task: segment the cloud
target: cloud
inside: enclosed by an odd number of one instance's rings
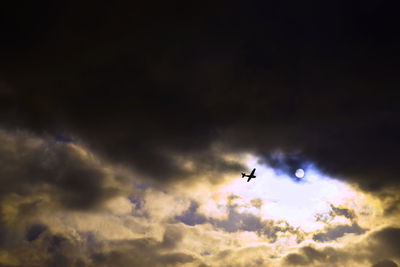
[[[324,232],[321,232],[313,235],[313,240],[320,242],[327,242],[338,239],[338,238],[342,237],[347,234],[355,234],[360,235],[366,232],[366,229],[361,228],[357,223],[353,223],[352,225],[341,225],[328,227]]]
[[[390,260],[383,260],[379,262],[374,264],[374,265],[371,266],[373,267],[398,267],[398,265],[394,262]]]
[[[87,266],[129,266],[131,265],[140,267],[143,266],[178,266],[187,263],[191,263],[196,261],[196,258],[189,254],[179,253],[164,253],[160,252],[158,247],[160,244],[154,240],[148,239],[140,239],[136,240],[114,242],[108,250],[107,252],[101,252],[93,254],[91,258],[92,263]]]
[[[389,217],[390,216],[395,216],[399,214],[400,208],[400,196],[398,191],[394,187],[379,193],[378,196],[383,203],[384,205],[384,214]]]
[[[109,160],[129,165],[144,175],[161,182],[182,180],[205,172],[217,173],[242,169],[241,165],[227,161],[220,156],[221,152],[252,152],[262,156],[266,163],[278,169],[291,172],[297,167],[311,162],[324,173],[357,183],[365,190],[376,191],[384,187],[397,185],[399,136],[398,114],[396,84],[396,40],[392,39],[393,25],[386,9],[361,5],[352,16],[339,5],[315,6],[312,13],[306,6],[292,3],[289,8],[281,6],[269,7],[244,4],[212,8],[188,7],[178,14],[172,6],[133,5],[85,5],[75,2],[68,5],[55,5],[56,12],[45,12],[49,7],[23,10],[24,19],[8,18],[7,42],[0,47],[0,54],[11,56],[1,62],[2,84],[0,119],[3,127],[28,129],[39,134],[44,132],[56,135],[72,136],[82,141]],[[194,164],[191,170],[183,167],[179,158],[190,158]],[[287,14],[287,20],[262,14]],[[98,23],[98,14],[112,19]],[[290,21],[295,21],[300,29],[294,29]],[[128,10],[140,10],[132,17]],[[278,153],[283,156],[278,160],[273,156]],[[176,42],[164,37],[169,34]],[[79,31],[71,30],[80,24]],[[216,152],[215,145],[223,149]],[[354,16],[363,18],[356,22]]]
[[[307,258],[299,254],[292,253],[294,254],[290,254],[286,257],[286,261],[288,264],[295,265],[307,265],[309,262]]]
[[[182,240],[183,236],[183,234],[181,230],[178,227],[170,226],[168,227],[167,227],[164,234],[162,243],[159,245],[163,248],[167,249],[171,249],[176,248],[178,243]]]
[[[30,242],[31,242],[37,239],[41,233],[42,233],[47,229],[46,225],[40,224],[35,224],[31,226],[30,227],[26,234],[26,240]]]
[[[329,264],[329,266],[367,266],[364,264],[369,264],[372,266],[387,266],[397,266],[396,263],[389,259],[399,259],[398,250],[399,252],[399,246],[398,237],[400,228],[388,227],[373,232],[354,242],[349,243],[342,247],[338,247],[336,248],[328,246],[322,248],[318,248],[310,246],[301,247],[298,252],[289,254],[284,259],[283,264],[313,266],[320,266]]]
[[[392,227],[387,227],[383,229],[372,234],[372,239],[376,242],[375,245],[378,252],[382,255],[387,255],[387,257],[398,257],[398,252],[400,248],[400,228]]]
[[[332,208],[331,215],[332,216],[343,216],[348,219],[351,220],[355,219],[356,216],[354,211],[346,208],[336,207],[332,205],[331,206],[331,210]]]
[[[252,214],[246,213],[241,213],[237,212],[234,206],[228,206],[228,212],[227,210],[228,215],[226,219],[219,220],[217,219],[211,219],[211,223],[217,227],[222,229],[227,232],[248,231],[259,231],[263,228],[263,224],[260,218]]]
[[[190,226],[194,226],[204,224],[210,224],[217,229],[228,233],[247,232],[254,232],[261,238],[267,238],[269,242],[273,243],[277,241],[280,235],[285,234],[294,236],[300,241],[303,237],[304,232],[292,226],[287,222],[282,220],[279,221],[262,219],[258,214],[258,216],[251,213],[237,211],[240,207],[236,204],[229,202],[237,198],[233,195],[228,196],[228,203],[225,218],[208,217],[198,212],[197,210],[199,206],[196,202],[192,201],[190,207],[180,215],[175,217],[176,220]]]
[[[205,3],[177,7],[170,3],[156,5],[145,3],[99,3],[95,5],[74,1],[53,3],[20,5],[7,3],[3,13],[0,72],[0,172],[0,264],[13,266],[34,264],[44,266],[118,266],[211,265],[254,266],[271,265],[291,251],[286,259],[288,263],[308,266],[317,265],[376,264],[385,259],[396,261],[398,248],[395,222],[398,212],[399,135],[398,76],[399,41],[393,34],[397,9],[374,1],[352,6],[351,11],[334,3],[309,5],[294,1],[288,5],[257,5],[245,3],[213,4],[212,8]],[[227,205],[211,198],[216,207],[222,206],[220,216],[204,211],[206,199],[193,189],[196,183],[223,185],[226,173],[238,173],[248,167],[235,158],[248,152],[278,172],[293,174],[297,168],[314,168],[324,174],[350,183],[372,193],[384,202],[385,218],[380,217],[379,208],[373,211],[377,218],[372,224],[357,222],[363,215],[345,206],[331,206],[330,217],[350,220],[351,225],[330,225],[320,232],[305,233],[286,222],[263,219],[258,215],[268,203],[255,200],[250,203],[256,212],[243,212],[231,203]],[[343,239],[345,249],[312,246]],[[342,238],[351,233],[364,242],[353,246]],[[293,239],[299,249],[281,244],[285,239]],[[180,195],[173,186],[187,186]],[[377,231],[374,223],[389,226]],[[387,196],[381,195],[389,189],[394,190]],[[258,242],[277,245],[272,248]]]
[[[346,251],[329,247],[322,249],[303,245],[307,237],[313,236],[315,240],[322,242],[336,240],[349,233],[354,233],[362,237],[366,230],[356,223],[356,211],[342,206],[331,206],[330,217],[340,216],[352,221],[352,225],[341,225],[328,227],[319,233],[305,233],[284,221],[262,219],[260,207],[268,204],[254,198],[246,204],[250,211],[243,211],[239,196],[228,194],[219,204],[224,206],[224,216],[213,217],[212,213],[203,213],[203,209],[211,199],[209,195],[200,194],[201,190],[189,184],[186,188],[194,191],[189,194],[183,194],[180,187],[144,185],[143,181],[130,176],[75,141],[56,141],[25,132],[2,131],[0,155],[8,164],[4,164],[2,184],[8,182],[10,186],[1,190],[0,251],[0,264],[12,266],[34,264],[46,266],[128,266],[133,264],[137,266],[197,266],[203,264],[211,266],[223,266],[227,261],[233,266],[261,266],[276,263],[288,250],[278,251],[279,244],[288,240],[297,246],[301,244],[303,248],[286,256],[286,264],[309,266],[328,263],[332,266],[355,262],[357,257],[364,257],[366,262],[373,264],[385,259],[395,259],[397,249],[396,238],[397,228],[384,228],[369,235],[369,240],[359,251],[376,251],[358,255],[354,247]],[[79,183],[67,186],[74,175],[83,179],[88,177],[91,190],[95,192],[77,198],[79,202],[71,201],[69,197],[89,189]],[[108,194],[109,187],[116,191],[112,194]],[[20,170],[14,166],[23,166],[25,170]],[[265,244],[277,244],[276,248]],[[207,184],[211,189],[217,185]]]
[[[98,159],[87,151],[73,144],[68,144],[48,141],[30,134],[21,132],[13,132],[0,131],[0,162],[1,166],[0,175],[0,197],[13,193],[27,196],[45,192],[56,202],[63,206],[75,209],[82,209],[94,207],[102,202],[123,192],[116,182],[114,186],[110,184],[115,175]]]
[[[15,251],[10,251],[9,254],[13,257],[13,261],[9,260],[10,266],[26,266],[30,265],[51,266],[129,266],[133,265],[138,267],[145,266],[179,266],[186,263],[200,263],[193,255],[183,253],[163,251],[165,241],[159,242],[150,238],[145,238],[129,240],[110,241],[98,240],[95,239],[90,242],[86,240],[83,234],[78,236],[55,234],[48,231],[43,233],[36,239],[31,241],[30,245],[23,245]]]
[[[227,232],[248,231],[259,231],[264,228],[261,218],[252,214],[248,213],[242,213],[237,211],[237,205],[233,204],[228,204],[226,213],[227,213],[226,218],[221,219],[210,217],[209,218],[202,214],[197,212],[198,206],[197,202],[192,201],[190,207],[184,212],[180,215],[174,218],[188,225],[192,225],[200,224],[209,223],[220,229]],[[232,196],[228,196],[228,200],[232,198]]]
[[[331,247],[326,247],[322,249],[318,249],[310,246],[306,246],[301,248],[299,253],[293,253],[286,256],[283,263],[284,264],[286,263],[290,265],[301,266],[315,266],[313,265],[320,266],[320,264],[325,264],[329,266],[338,266],[345,263],[349,260],[347,253],[336,249]]]
[[[183,213],[175,217],[175,219],[184,223],[185,224],[193,226],[197,224],[201,224],[206,223],[207,220],[205,216],[197,212],[197,210],[199,206],[196,201],[191,201],[190,207]]]
[[[253,267],[268,266],[272,264],[271,258],[267,255],[271,252],[271,248],[264,245],[254,246],[238,249],[232,249],[224,250],[219,253],[212,258],[212,266],[223,266],[242,267],[249,266]]]

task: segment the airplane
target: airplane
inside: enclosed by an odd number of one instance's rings
[[[252,178],[256,178],[256,176],[254,174],[256,169],[255,167],[249,175],[247,175],[244,173],[242,173],[242,178],[247,177],[249,177],[247,181],[248,183]]]

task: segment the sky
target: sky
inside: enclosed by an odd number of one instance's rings
[[[399,92],[399,41],[396,5],[387,1],[266,1],[259,3],[248,1],[157,2],[117,1],[73,1],[7,2],[0,10],[0,248],[0,266],[100,266],[275,267],[302,266],[395,267],[400,265],[400,191],[398,154],[400,149]],[[248,182],[240,177],[242,172],[249,173],[254,167],[256,178]],[[304,170],[304,177],[297,178],[298,170]]]

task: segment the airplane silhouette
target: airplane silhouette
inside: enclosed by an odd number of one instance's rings
[[[247,175],[244,173],[242,173],[242,178],[247,177],[249,177],[247,181],[248,183],[252,178],[256,178],[256,176],[254,174],[256,169],[255,167],[249,175]]]

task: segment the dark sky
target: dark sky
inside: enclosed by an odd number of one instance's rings
[[[2,128],[10,130],[28,130],[40,136],[57,136],[83,143],[110,161],[127,164],[152,179],[164,182],[188,177],[192,174],[174,161],[175,156],[189,158],[196,162],[194,172],[240,170],[240,166],[225,161],[214,149],[217,144],[221,152],[253,152],[277,169],[291,171],[308,162],[314,163],[323,172],[356,182],[367,190],[375,191],[386,186],[399,185],[399,108],[398,104],[399,60],[398,8],[387,1],[361,1],[266,1],[259,3],[248,1],[155,2],[119,1],[57,1],[22,3],[10,2],[2,7],[1,15],[0,74],[0,120]],[[276,158],[276,153],[283,153],[283,157]]]

